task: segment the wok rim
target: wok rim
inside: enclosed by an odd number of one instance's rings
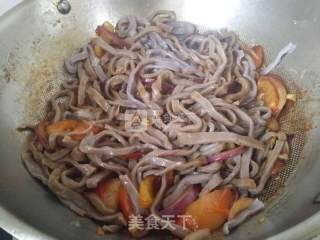
[[[26,240],[41,240],[45,239],[48,240],[52,240],[57,239],[26,223],[13,214],[11,213],[1,206],[0,207],[0,226],[6,231],[16,238]],[[292,239],[290,240],[312,239],[315,237],[319,236],[320,232],[319,224],[320,220],[320,212],[318,212],[313,215],[307,219],[297,224],[290,228],[275,235],[266,239],[273,240]],[[234,234],[236,235],[236,231]]]
[[[0,204],[0,227],[2,228],[13,236],[18,239],[31,240],[45,239],[49,240],[58,239],[51,236],[43,231],[40,230],[34,226],[26,222],[21,219],[17,215],[12,213],[7,209]],[[311,239],[320,235],[320,211],[313,214],[313,215],[308,218],[292,226],[285,230],[280,232],[273,236],[266,238],[272,240],[293,239],[291,240],[300,239]],[[1,16],[1,19],[4,18],[21,5],[28,4],[31,0],[29,1],[23,1],[13,8]],[[236,230],[232,235],[237,236]]]

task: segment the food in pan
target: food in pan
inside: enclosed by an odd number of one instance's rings
[[[264,205],[259,197],[272,173],[280,171],[289,155],[289,147],[286,134],[281,131],[278,118],[288,99],[294,100],[294,96],[288,94],[281,77],[272,72],[288,53],[292,52],[296,46],[290,43],[281,50],[273,62],[266,64],[264,50],[260,45],[251,47],[242,42],[235,33],[228,30],[200,32],[194,24],[177,20],[174,11],[158,11],[149,17],[127,16],[120,19],[114,27],[109,21],[96,28],[96,36],[76,54],[65,61],[65,66],[70,78],[62,83],[61,88],[49,101],[47,115],[32,129],[32,135],[27,150],[21,155],[29,172],[44,184],[67,206],[80,215],[95,219],[102,227],[98,232],[115,232],[127,227],[132,236],[140,237],[155,229],[168,231],[180,238],[194,239],[220,229],[226,234],[250,217],[263,209]]]

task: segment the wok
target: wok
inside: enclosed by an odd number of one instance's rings
[[[272,180],[263,196],[266,203],[266,211],[254,217],[233,232],[227,239],[311,239],[320,232],[320,204],[314,203],[314,198],[320,190],[320,171],[319,150],[320,132],[317,126],[320,122],[320,79],[320,50],[318,46],[320,34],[320,2],[316,0],[301,1],[297,0],[210,0],[206,1],[198,0],[159,0],[155,1],[141,0],[88,0],[84,1],[74,0],[70,1],[72,9],[69,14],[63,15],[59,13],[53,0],[27,0],[0,18],[0,141],[0,226],[20,239],[102,239],[94,234],[96,226],[91,220],[79,217],[62,205],[53,195],[30,176],[24,168],[20,160],[20,154],[26,136],[15,131],[18,126],[35,123],[43,115],[45,102],[58,88],[60,82],[67,77],[63,65],[64,59],[76,51],[94,35],[95,26],[107,20],[114,23],[121,17],[128,14],[133,14],[145,16],[158,9],[168,9],[176,11],[178,18],[194,22],[202,28],[218,29],[226,27],[239,33],[243,40],[249,43],[261,43],[267,50],[268,59],[274,57],[279,49],[291,40],[297,45],[297,49],[277,70],[285,78],[290,91],[298,93],[298,103],[293,107],[288,107],[282,120],[285,131],[292,135],[291,155],[286,169],[277,180]],[[125,233],[107,235],[105,239],[130,239]],[[150,234],[146,239],[167,239],[169,235]],[[224,239],[218,233],[215,239]]]

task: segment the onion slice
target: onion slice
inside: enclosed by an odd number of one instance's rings
[[[177,199],[169,206],[161,211],[161,215],[175,215],[175,216],[183,213],[190,204],[194,201],[195,201],[200,191],[200,186],[198,185],[192,185]]]
[[[229,150],[216,154],[209,156],[207,160],[208,164],[217,161],[222,161],[230,159],[241,154],[245,152],[246,148],[243,146],[239,146],[241,147],[232,148],[234,149]]]

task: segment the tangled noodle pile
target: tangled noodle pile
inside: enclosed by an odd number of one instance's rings
[[[115,28],[108,22],[96,28],[97,36],[78,53],[66,60],[65,66],[71,77],[62,84],[62,88],[50,99],[48,112],[45,119],[32,128],[32,139],[22,156],[25,164],[30,173],[51,189],[63,203],[81,216],[86,216],[103,223],[103,231],[115,232],[127,225],[131,216],[152,216],[161,227],[167,223],[163,215],[173,215],[175,220],[170,231],[175,235],[182,238],[188,235],[190,239],[196,239],[197,234],[206,234],[222,226],[225,234],[252,215],[264,208],[264,204],[257,198],[264,189],[277,161],[288,157],[289,148],[286,135],[273,125],[283,106],[280,97],[274,104],[265,90],[270,82],[276,85],[281,82],[278,76],[270,74],[286,54],[293,51],[294,45],[290,44],[281,50],[275,61],[263,67],[263,50],[258,46],[250,48],[240,41],[235,33],[226,30],[200,33],[192,23],[177,21],[174,11],[158,11],[148,18],[136,16],[128,16],[119,20]],[[185,214],[191,216],[195,220],[183,227],[176,216]],[[134,237],[146,235],[147,229],[128,229]],[[138,125],[130,126],[132,116],[138,117]],[[264,82],[259,89],[257,78]]]

